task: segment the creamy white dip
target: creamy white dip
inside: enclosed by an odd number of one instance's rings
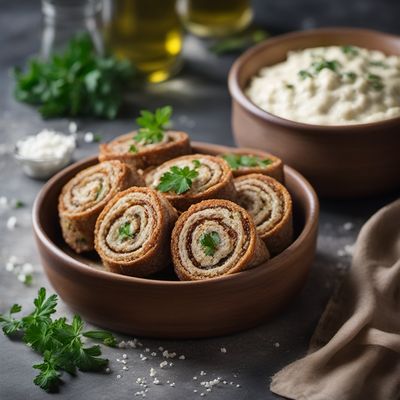
[[[264,110],[286,119],[310,124],[331,125],[337,125],[360,124],[389,119],[400,116],[400,56],[387,56],[382,52],[369,50],[353,46],[331,46],[305,49],[289,52],[287,58],[284,62],[263,68],[252,79],[246,91],[247,96],[258,106]]]

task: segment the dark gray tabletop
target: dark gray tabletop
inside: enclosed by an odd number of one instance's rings
[[[210,399],[272,399],[279,398],[268,391],[270,377],[282,367],[305,353],[309,339],[335,285],[350,263],[349,245],[353,244],[361,226],[372,213],[399,195],[395,193],[384,197],[350,201],[322,201],[318,250],[310,276],[303,290],[288,307],[270,321],[250,331],[226,337],[205,340],[175,341],[139,339],[143,346],[136,349],[104,349],[112,370],[109,375],[95,374],[80,374],[76,379],[66,376],[57,399],[121,399],[134,398],[145,388],[136,380],[145,377],[148,383],[147,399],[197,399],[202,392]],[[17,301],[28,311],[39,287],[44,286],[52,291],[41,269],[32,235],[30,211],[33,201],[44,182],[31,180],[23,175],[10,153],[12,146],[19,138],[47,127],[67,131],[69,119],[43,121],[33,108],[15,102],[12,95],[12,81],[9,77],[9,66],[21,63],[31,54],[38,50],[40,39],[40,23],[39,2],[0,0],[0,197],[22,200],[27,206],[19,209],[0,206],[0,314]],[[92,120],[78,121],[80,130],[96,132],[105,140],[134,128],[134,118],[139,108],[153,108],[159,105],[170,104],[175,108],[174,121],[176,127],[189,131],[193,139],[229,145],[233,144],[230,129],[230,101],[226,86],[226,73],[233,59],[229,56],[218,58],[209,54],[199,40],[188,38],[185,50],[186,67],[178,77],[168,82],[131,95],[131,108],[126,117],[111,122]],[[293,1],[260,1],[256,1],[257,21],[276,32],[322,25],[350,25],[365,26],[398,32],[398,19],[400,4],[396,1],[376,1],[332,2],[315,0]],[[9,340],[0,333],[0,400],[52,398],[31,382],[36,372],[30,367],[41,358],[18,341]],[[33,286],[25,287],[4,265],[12,255],[35,266]],[[162,370],[159,365],[163,360],[159,346],[185,356],[185,360],[174,359],[172,365]],[[97,146],[80,140],[76,159],[96,153]],[[218,377],[223,381],[209,392],[201,385],[201,381],[210,381]],[[150,368],[155,368],[161,385],[154,385],[149,375]],[[13,231],[6,228],[9,216],[17,217],[17,225]],[[59,307],[60,314],[71,315],[68,309],[62,302]],[[122,358],[125,352],[127,370],[123,370]],[[134,338],[119,336],[120,341]],[[220,352],[222,347],[226,348],[226,353]],[[142,360],[141,353],[148,359]]]

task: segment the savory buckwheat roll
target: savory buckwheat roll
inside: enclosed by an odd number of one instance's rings
[[[206,200],[192,206],[179,217],[172,233],[171,248],[175,272],[181,280],[198,280],[216,277],[230,274],[254,267],[265,261],[269,258],[269,253],[265,244],[258,235],[253,221],[247,211],[233,202],[225,200]]]
[[[170,264],[170,241],[171,231],[177,218],[177,212],[163,196],[153,189],[142,187],[133,187],[120,193],[111,200],[104,209],[97,220],[95,232],[95,247],[106,268],[112,272],[139,277],[148,276],[161,270]]]
[[[115,160],[100,163],[81,171],[64,186],[59,197],[58,206],[58,210],[63,237],[69,246],[79,253],[94,250],[94,231],[96,220],[100,213],[111,198],[119,192],[133,185],[138,186],[145,183],[135,170],[120,161]]]
[[[276,180],[270,177],[260,174],[249,174],[235,179],[235,186],[238,193],[238,203],[242,206],[252,215],[259,235],[265,242],[271,254],[277,254],[284,250],[293,241],[292,203],[291,196],[285,187]]]
[[[223,159],[213,156],[201,154],[194,154],[192,155],[182,156],[168,161],[145,174],[145,181],[147,186],[154,188],[163,193],[176,209],[183,211],[187,209],[191,205],[207,199],[224,199],[236,201],[236,191],[234,186],[232,173],[228,165]]]
[[[281,182],[284,182],[283,164],[281,159],[269,153],[261,153],[255,154],[244,151],[239,151],[241,152],[229,153],[220,156],[226,161],[227,161],[232,170],[234,177],[242,176],[253,173],[260,173],[272,177]]]
[[[138,139],[138,130],[118,137],[112,141],[106,144],[100,144],[99,148],[100,152],[99,157],[100,161],[115,159],[122,161],[139,169],[144,169],[150,166],[156,166],[161,164],[166,161],[179,156],[191,153],[191,149],[189,137],[186,133],[178,131],[167,131],[163,133],[161,140],[153,143],[148,142],[144,139]]]

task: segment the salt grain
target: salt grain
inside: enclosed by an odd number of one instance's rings
[[[84,136],[84,141],[87,143],[92,143],[94,140],[94,134],[91,132],[86,132]]]
[[[9,217],[6,224],[7,228],[7,229],[12,230],[14,230],[17,225],[17,218],[14,216],[10,216],[12,217]]]

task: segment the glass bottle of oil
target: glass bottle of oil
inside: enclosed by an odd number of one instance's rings
[[[217,37],[226,36],[241,31],[249,25],[253,16],[250,0],[179,0],[179,10],[184,24],[189,31],[197,36],[208,37]]]
[[[150,82],[162,82],[178,72],[181,66],[181,54],[183,34],[176,8],[176,0],[114,0],[107,4],[110,8],[105,30],[106,43],[112,52],[118,57],[130,60],[144,78]]]

